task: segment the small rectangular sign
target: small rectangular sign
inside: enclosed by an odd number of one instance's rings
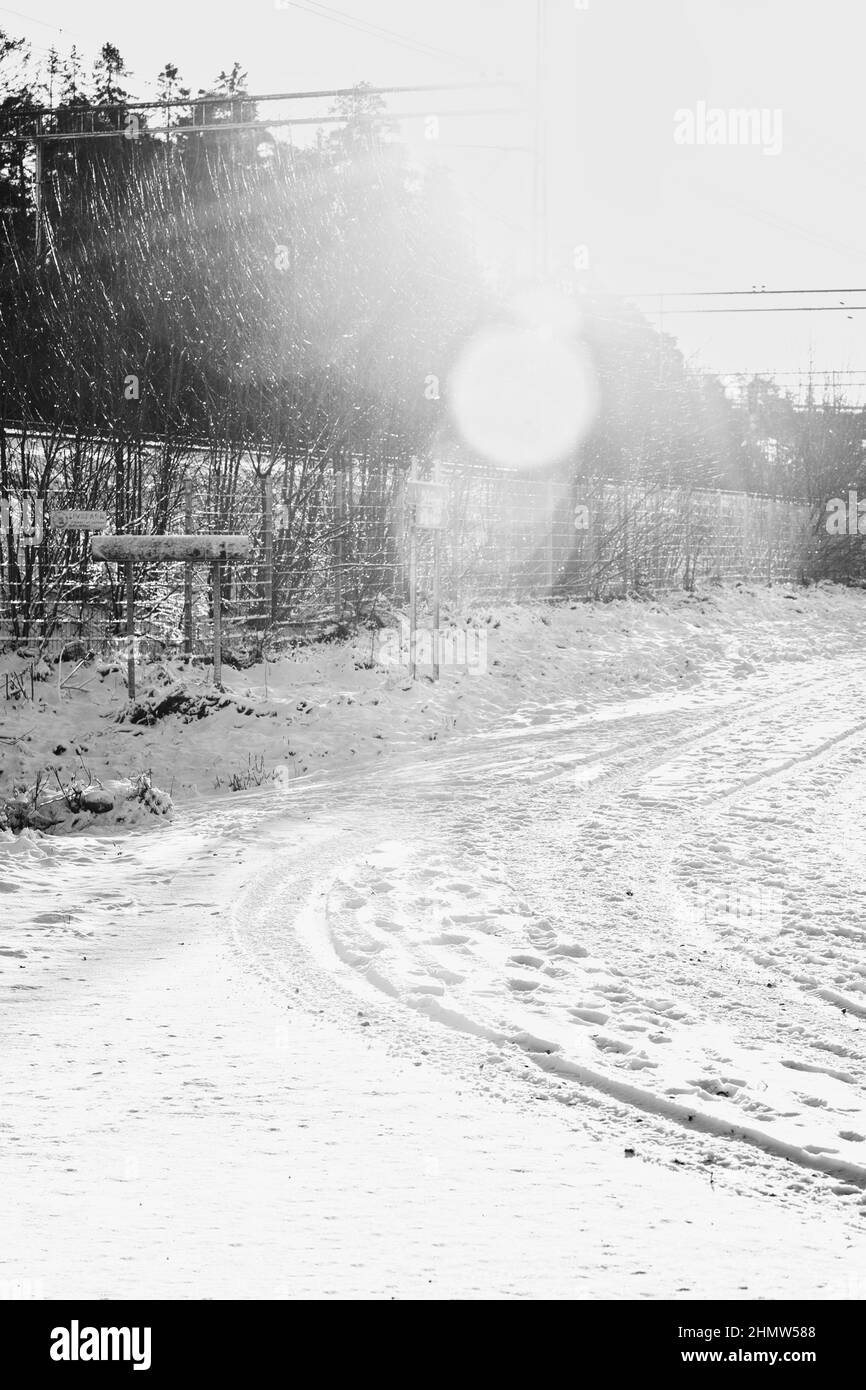
[[[427,529],[442,529],[445,524],[445,511],[447,499],[447,487],[443,484],[417,480],[409,484],[409,504],[414,507],[414,523],[416,527]]]
[[[50,516],[50,524],[52,529],[75,529],[100,532],[104,530],[108,523],[108,516],[103,512],[78,509],[52,509]]]

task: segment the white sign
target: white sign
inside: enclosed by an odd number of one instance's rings
[[[52,509],[50,517],[50,525],[54,530],[67,529],[73,529],[102,532],[108,524],[108,517],[104,512],[75,509],[62,510],[58,509]]]
[[[444,484],[422,481],[415,481],[409,484],[409,502],[414,508],[414,523],[416,527],[427,529],[442,529],[445,524],[444,516],[447,499],[447,488]]]

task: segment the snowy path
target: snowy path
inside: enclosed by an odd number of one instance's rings
[[[4,886],[16,909],[2,929],[3,1109],[0,1115],[0,1286],[31,1281],[48,1296],[291,1296],[862,1297],[866,1290],[864,1054],[866,931],[858,906],[864,879],[866,736],[862,699],[866,662],[854,659],[795,666],[667,703],[645,699],[587,715],[541,710],[492,736],[439,747],[375,774],[295,788],[284,801],[242,796],[185,814],[173,828],[122,840],[19,841]]]
[[[662,717],[640,708],[600,725],[590,718],[560,735],[522,738],[515,750],[493,744],[490,759],[410,772],[391,797],[398,802],[399,836],[337,879],[327,905],[328,930],[342,958],[414,1008],[501,1043],[519,1044],[542,1066],[635,1106],[725,1139],[729,1136],[839,1179],[833,1190],[861,1205],[866,1184],[866,1110],[863,1019],[866,1015],[866,925],[857,907],[863,879],[866,724],[862,717],[862,663],[817,672],[786,673],[722,712],[685,708]],[[418,829],[429,817],[426,805],[412,818],[412,800],[427,802],[437,790],[448,798],[445,824]],[[710,1161],[740,1167],[754,1160],[727,1143]]]

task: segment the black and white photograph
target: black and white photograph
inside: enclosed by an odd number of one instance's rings
[[[830,1366],[829,1322],[866,1297],[866,476],[866,17],[850,0],[216,0],[23,0],[0,10],[0,1294],[3,1340],[41,1310],[25,1363],[171,1372],[160,1320],[239,1309],[275,1329],[273,1304],[576,1302],[585,1355],[620,1342],[621,1370],[728,1362]]]

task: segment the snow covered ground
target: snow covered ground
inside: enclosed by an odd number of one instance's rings
[[[866,734],[863,594],[825,589],[717,592],[697,598],[485,612],[487,672],[408,687],[404,672],[369,665],[373,636],[301,650],[292,660],[227,675],[231,700],[190,723],[173,714],[150,727],[119,723],[121,676],[81,668],[79,692],[44,681],[44,708],[23,701],[4,711],[0,795],[45,763],[73,757],[104,780],[151,769],[157,786],[173,787],[174,817],[126,826],[88,817],[75,835],[0,834],[0,981],[4,1104],[0,1116],[0,1292],[51,1297],[863,1297],[866,1292],[866,923]],[[260,788],[230,794],[224,784],[253,760],[279,774]],[[153,686],[168,690],[179,673],[150,671]]]

